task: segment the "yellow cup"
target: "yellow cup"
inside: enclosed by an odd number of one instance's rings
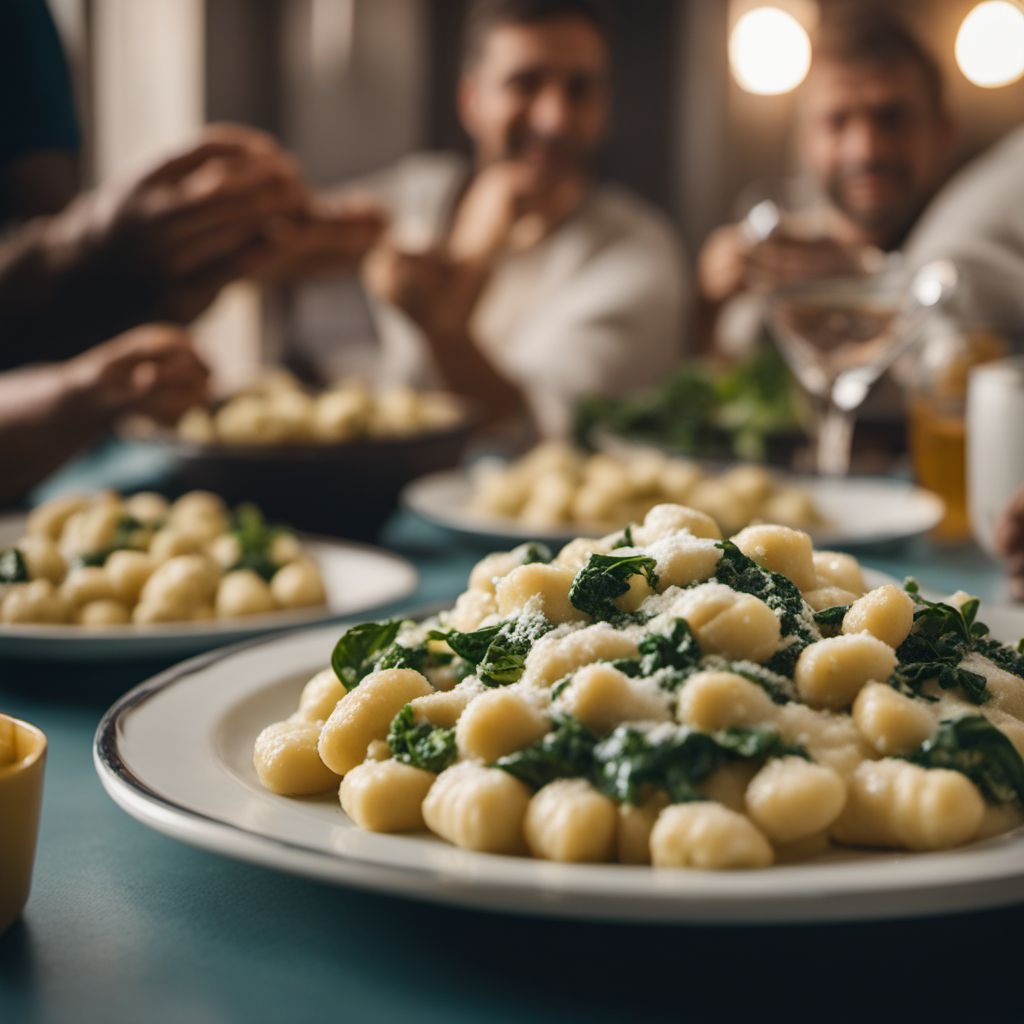
[[[39,823],[47,742],[44,733],[33,725],[0,714],[0,728],[4,733],[0,748],[10,754],[13,747],[13,760],[0,765],[0,934],[13,923],[27,902],[30,888]]]

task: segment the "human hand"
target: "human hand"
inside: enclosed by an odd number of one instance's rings
[[[291,216],[271,222],[265,229],[263,243],[254,256],[256,264],[251,276],[263,282],[282,282],[307,277],[353,270],[379,240],[387,224],[387,212],[371,200],[356,196],[333,198],[314,195],[306,206]]]
[[[211,126],[196,143],[136,175],[108,184],[82,197],[53,222],[49,237],[66,261],[77,264],[88,282],[117,286],[119,299],[128,292],[138,304],[125,319],[165,319],[184,324],[201,313],[225,284],[258,268],[264,255],[263,233],[276,219],[292,216],[307,206],[309,198],[293,160],[267,135],[241,126]]]
[[[487,166],[476,175],[459,204],[447,245],[449,256],[458,263],[486,263],[503,251],[528,249],[541,241],[579,205],[585,192],[585,181],[577,176],[567,176],[552,184],[546,183],[532,165],[511,161],[504,161]]]
[[[1024,486],[1016,493],[1000,517],[996,525],[994,539],[996,549],[1005,558],[1011,596],[1015,601],[1024,601]]]
[[[452,309],[453,303],[446,297],[455,273],[451,260],[440,250],[404,251],[386,242],[374,249],[364,264],[363,278],[366,288],[377,299],[401,309],[430,336],[442,328],[439,321],[445,308]]]
[[[747,255],[744,279],[748,287],[764,291],[817,278],[863,272],[866,268],[870,250],[845,245],[827,236],[808,238],[777,231],[751,247]]]
[[[209,371],[196,353],[187,332],[176,326],[155,324],[138,328],[98,346],[63,364],[61,371],[67,402],[89,422],[107,424],[129,414],[144,415],[164,424],[173,424],[189,408],[207,401]]]

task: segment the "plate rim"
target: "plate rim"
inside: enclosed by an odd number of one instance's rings
[[[674,900],[654,891],[645,899],[621,890],[589,891],[585,900],[579,889],[473,877],[417,864],[392,864],[357,855],[330,852],[214,817],[150,786],[123,757],[118,743],[121,721],[162,691],[244,651],[285,639],[279,634],[242,641],[183,661],[138,684],[106,709],[93,738],[93,763],[105,791],[125,812],[158,832],[205,850],[289,874],[436,903],[531,916],[674,924],[769,925],[866,921],[933,916],[1024,903],[1024,867],[1013,873],[1003,869],[983,875],[911,885],[866,886],[829,892],[826,883],[803,894],[789,890],[753,897],[726,899],[714,889],[704,897],[689,891]],[[1024,843],[1024,832],[993,838]],[[325,629],[322,625],[289,632],[288,640],[295,641],[297,633]],[[414,609],[411,615],[429,614],[436,605]],[[252,694],[273,684],[265,680],[252,687]],[[960,850],[940,851],[941,856],[957,856]],[[815,905],[823,898],[830,905],[823,911]],[[936,906],[934,895],[938,888],[943,897]]]
[[[265,633],[289,632],[361,615],[404,601],[415,592],[423,577],[412,561],[398,553],[366,542],[301,531],[293,531],[300,540],[341,550],[357,551],[386,560],[406,576],[401,593],[356,610],[336,609],[327,604],[304,609],[282,610],[260,615],[195,623],[181,622],[160,623],[143,626],[131,623],[108,627],[88,629],[68,623],[53,624],[31,623],[12,625],[0,622],[0,649],[9,645],[33,645],[46,642],[70,642],[86,647],[129,641],[133,648],[147,645],[147,641],[178,645],[193,641],[202,644],[215,642],[222,637],[228,645],[236,644],[239,632],[255,639]],[[0,516],[0,531],[27,524],[28,513],[7,513]]]
[[[565,543],[577,537],[595,535],[584,525],[566,525],[564,529],[541,529],[525,527],[516,520],[496,517],[475,520],[465,513],[442,517],[422,504],[422,492],[432,486],[462,484],[468,488],[471,482],[471,467],[461,466],[427,473],[411,481],[402,489],[400,500],[403,506],[433,525],[462,536],[485,540],[489,543],[521,542],[536,540],[551,543]],[[946,504],[941,496],[913,481],[877,474],[862,474],[839,479],[841,484],[862,482],[887,485],[930,505],[932,521],[927,525],[913,530],[895,529],[864,536],[848,536],[836,530],[807,530],[815,545],[831,545],[844,548],[862,548],[880,546],[921,536],[938,525],[945,513]],[[772,473],[785,481],[812,491],[836,483],[828,478],[806,474],[796,474],[768,467]]]

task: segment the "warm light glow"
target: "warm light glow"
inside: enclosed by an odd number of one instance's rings
[[[764,95],[775,95],[789,92],[802,82],[809,69],[811,57],[811,47],[808,34],[796,18],[779,8],[765,6],[750,10],[738,19],[732,31],[729,43],[729,56],[732,72],[739,85],[748,92]]]
[[[956,60],[965,77],[976,85],[987,88],[994,88],[1011,84],[1024,76],[1024,9],[1018,4],[1005,0],[987,0],[974,8],[965,18],[958,33],[955,46]]]

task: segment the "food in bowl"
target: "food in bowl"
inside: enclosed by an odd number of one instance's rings
[[[671,457],[652,449],[636,448],[628,456],[602,452],[591,454],[561,442],[544,442],[516,461],[508,463],[481,462],[474,470],[471,511],[484,517],[512,520],[539,531],[572,525],[597,532],[618,528],[631,521],[642,519],[649,509],[664,502],[679,502],[709,514],[730,534],[759,519],[804,529],[824,522],[810,494],[756,464],[742,464],[720,473],[711,473],[695,461]]]
[[[251,387],[231,397],[215,408],[196,407],[183,414],[176,429],[180,439],[202,445],[240,445],[335,444],[363,438],[399,438],[449,428],[464,418],[464,410],[457,400],[445,392],[416,391],[405,387],[376,391],[355,380],[315,395],[308,393],[284,371],[266,375]]]
[[[0,622],[7,624],[71,624],[88,628],[228,619],[324,604],[325,593],[320,571],[295,534],[283,527],[268,525],[257,507],[245,504],[231,511],[217,494],[193,490],[172,502],[151,491],[125,496],[107,491],[90,496],[75,495],[51,499],[29,513],[26,535],[0,554]]]
[[[751,869],[814,858],[834,846],[922,851],[946,849],[1009,830],[1024,821],[1024,654],[991,638],[977,617],[979,601],[959,592],[941,603],[927,600],[913,581],[867,589],[858,561],[846,554],[815,550],[807,533],[777,525],[751,525],[725,541],[712,518],[696,509],[664,503],[624,533],[573,540],[554,556],[536,543],[487,556],[474,569],[453,608],[421,623],[390,621],[356,625],[341,635],[328,666],[307,682],[292,717],[267,726],[255,740],[254,765],[263,786],[279,795],[304,796],[338,789],[342,811],[362,830],[403,833],[427,830],[462,849],[559,861],[649,864],[659,868]]]

